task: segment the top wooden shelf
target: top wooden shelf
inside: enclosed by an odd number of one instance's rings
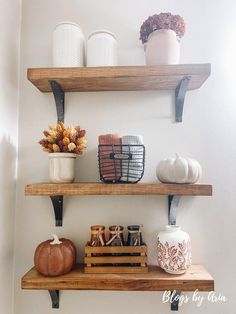
[[[211,71],[211,64],[187,64],[185,65],[169,65],[147,66],[129,66],[107,67],[89,67],[67,68],[32,68],[28,69],[28,80],[32,82],[41,92],[51,92],[52,90],[49,81],[56,81],[60,86],[64,92],[109,91],[124,91],[147,90],[175,90],[178,86],[181,80],[185,77],[189,77],[191,78],[187,89],[190,90],[200,88],[209,76]]]
[[[170,184],[154,183],[152,184],[148,183],[126,184],[116,184],[94,183],[89,183],[84,183],[55,184],[51,183],[40,183],[30,184],[26,185],[25,191],[25,195],[32,196],[50,196],[63,195],[67,196],[72,195],[190,195],[195,196],[199,195],[212,196],[212,186],[205,184]]]

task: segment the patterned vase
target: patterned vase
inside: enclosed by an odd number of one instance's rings
[[[181,274],[185,272],[190,267],[191,263],[191,244],[189,235],[185,232],[181,230],[181,227],[173,225],[167,225],[165,229],[158,234],[157,241],[157,255],[158,265],[168,273],[173,274]]]

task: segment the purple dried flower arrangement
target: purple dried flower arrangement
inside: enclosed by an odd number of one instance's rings
[[[157,30],[164,29],[169,29],[175,31],[176,34],[178,39],[179,39],[184,35],[185,31],[185,23],[182,17],[178,15],[173,15],[170,13],[160,13],[159,15],[155,14],[151,16],[149,16],[147,20],[144,21],[140,29],[140,39],[144,45],[148,40],[148,36],[153,32]]]

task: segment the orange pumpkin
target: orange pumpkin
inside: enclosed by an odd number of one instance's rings
[[[67,239],[63,239],[65,238],[60,239],[55,235],[53,235],[53,241],[49,240],[45,241],[38,245],[35,252],[34,257],[34,263],[36,268],[38,272],[46,276],[54,277],[55,276],[59,276],[70,272],[75,263],[76,259],[76,250],[75,246],[71,240]]]

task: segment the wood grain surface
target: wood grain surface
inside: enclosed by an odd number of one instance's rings
[[[106,254],[107,253],[146,253],[147,251],[147,247],[145,246],[113,246],[93,247],[88,245],[86,246],[85,247],[85,254],[100,253]]]
[[[27,74],[28,80],[42,92],[52,92],[48,80],[56,80],[65,92],[107,91],[157,90],[175,90],[181,80],[185,76],[190,76],[191,78],[188,89],[196,89],[200,87],[210,75],[211,69],[211,64],[188,64],[186,65],[169,65],[147,66],[129,66],[107,67],[89,67],[67,68],[29,68]]]
[[[108,290],[139,291],[163,291],[167,290],[188,291],[193,291],[197,289],[200,291],[210,291],[214,290],[214,280],[206,270],[201,265],[192,265],[186,273],[181,275],[172,275],[168,274],[156,266],[149,266],[149,272],[144,274],[92,274],[84,273],[84,268],[77,265],[74,270],[67,274],[59,277],[45,277],[41,275],[33,268],[22,278],[21,286],[23,289],[50,290]]]
[[[25,190],[25,195],[32,196],[68,195],[136,195],[193,195],[212,196],[212,186],[205,184],[173,184],[151,183],[123,184],[116,184],[94,183],[72,183],[64,184],[42,183],[35,183],[26,185]]]

